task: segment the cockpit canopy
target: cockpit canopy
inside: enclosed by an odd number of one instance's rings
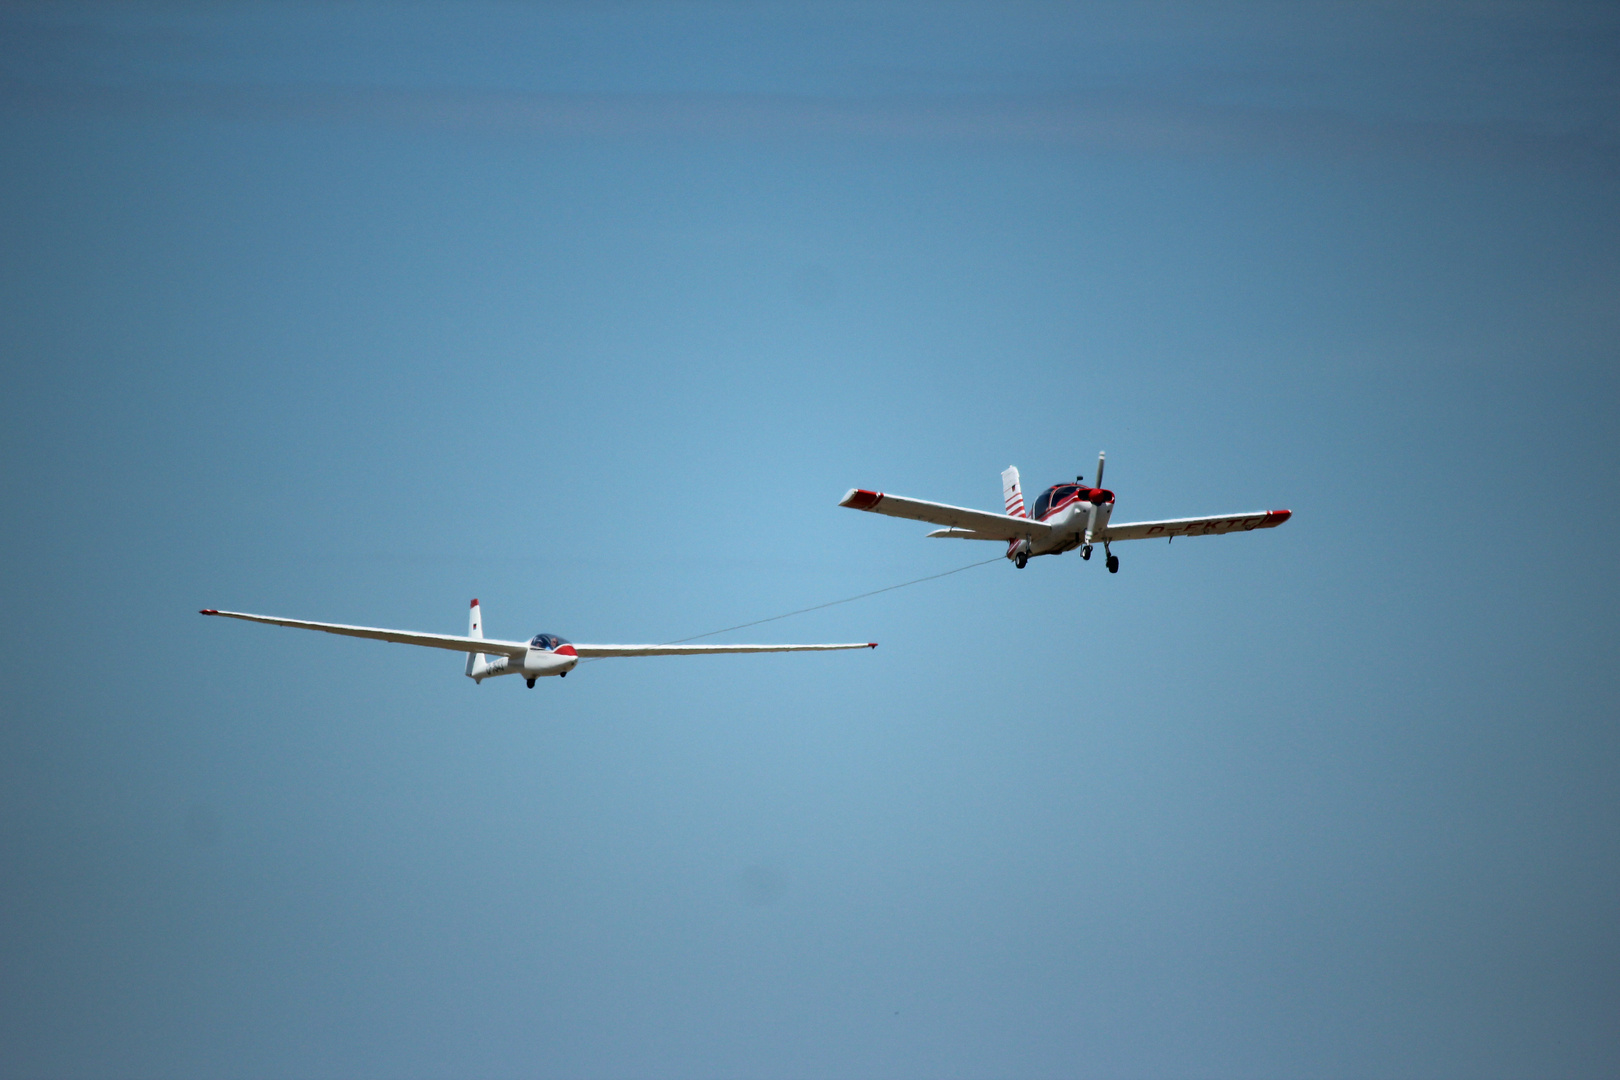
[[[541,633],[535,636],[530,643],[530,648],[553,651],[560,646],[570,644],[568,640],[552,634]]]
[[[1060,505],[1065,501],[1076,494],[1079,489],[1075,484],[1053,486],[1038,496],[1034,503],[1033,516],[1037,521],[1044,518],[1054,506]]]

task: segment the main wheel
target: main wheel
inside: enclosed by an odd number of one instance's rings
[[[531,689],[535,687],[536,680],[534,678],[526,679],[526,686]]]
[[[1106,563],[1107,568],[1110,573],[1117,573],[1119,566],[1119,558],[1110,554],[1107,558]]]
[[[1027,565],[1028,557],[1027,553],[1019,552],[1015,558],[1015,566],[1019,569],[1023,569]]]

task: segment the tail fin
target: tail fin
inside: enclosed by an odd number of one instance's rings
[[[1011,516],[1024,518],[1028,516],[1021,490],[1019,472],[1015,466],[1010,466],[1001,474],[1003,485],[1005,512]]]
[[[476,598],[471,600],[468,637],[481,639],[484,637],[480,603]],[[485,656],[481,653],[469,653],[465,670],[465,676],[481,681],[486,665]]]

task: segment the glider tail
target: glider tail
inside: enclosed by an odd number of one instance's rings
[[[485,655],[481,653],[469,653],[464,674],[479,683],[487,668]],[[468,636],[480,639],[484,637],[480,603],[476,598],[471,601]]]
[[[1002,474],[1005,513],[1011,516],[1024,518],[1028,517],[1021,489],[1019,472],[1015,466],[1009,466]]]

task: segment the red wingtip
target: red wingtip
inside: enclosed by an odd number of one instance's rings
[[[479,607],[479,601],[477,598],[473,598],[471,601],[470,607]]]
[[[874,649],[878,646],[877,642],[867,643],[867,647]]]
[[[1291,510],[1284,509],[1280,510],[1271,510],[1266,513],[1266,517],[1279,524],[1287,520],[1291,517]]]
[[[840,506],[862,510],[870,509],[878,504],[883,498],[882,493],[861,489],[852,489],[840,502]]]
[[[217,615],[218,611],[215,609],[201,609],[198,613],[205,615]]]

